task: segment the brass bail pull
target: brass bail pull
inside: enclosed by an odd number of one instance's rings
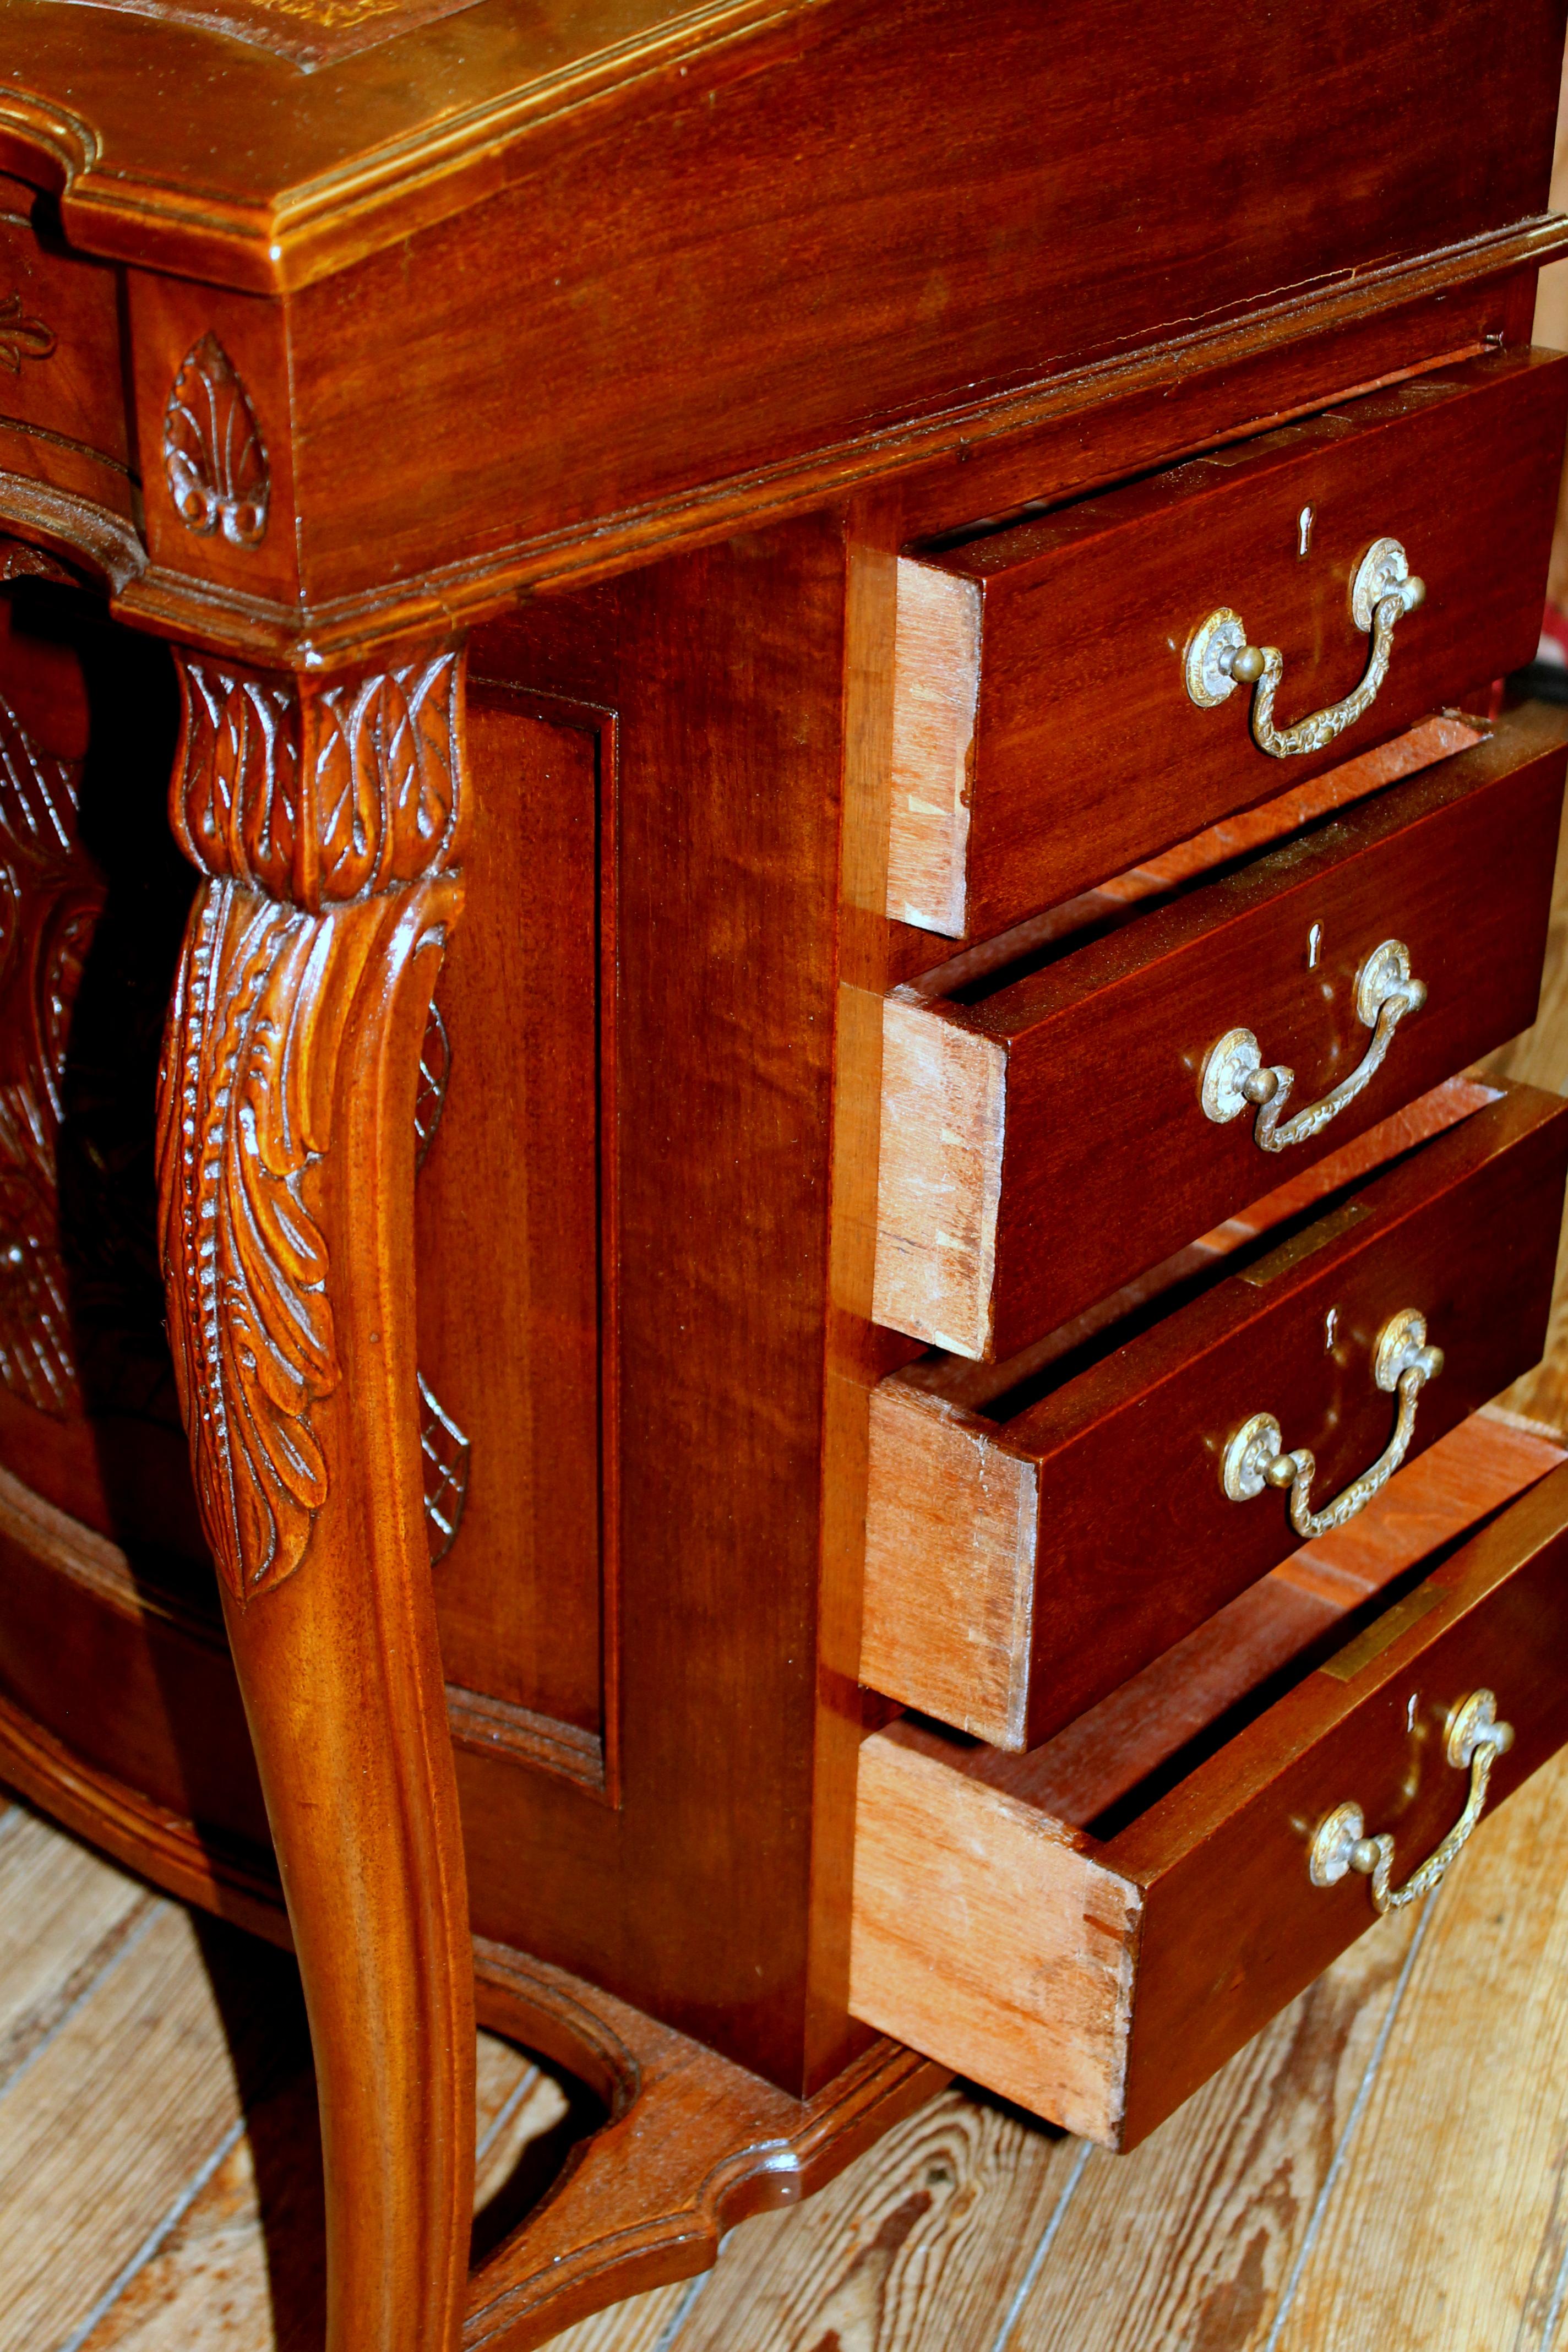
[[[1484,1806],[1493,1761],[1513,1745],[1513,1727],[1497,1719],[1495,1695],[1489,1689],[1479,1689],[1455,1707],[1449,1715],[1444,1754],[1451,1769],[1470,1771],[1470,1786],[1461,1816],[1435,1850],[1400,1887],[1391,1888],[1395,1841],[1388,1832],[1367,1837],[1362,1809],[1352,1802],[1337,1806],[1318,1827],[1309,1851],[1309,1873],[1313,1885],[1332,1886],[1352,1870],[1370,1877],[1372,1903],[1379,1914],[1400,1908],[1435,1890],[1477,1825]]]
[[[1370,709],[1388,673],[1395,623],[1424,602],[1425,583],[1412,574],[1400,541],[1385,537],[1374,541],[1363,559],[1351,586],[1351,614],[1356,629],[1373,637],[1367,666],[1357,687],[1339,703],[1317,710],[1289,728],[1275,728],[1274,702],[1283,672],[1283,654],[1276,647],[1249,646],[1239,614],[1224,606],[1211,613],[1191,638],[1184,657],[1184,677],[1190,699],[1200,708],[1212,708],[1226,700],[1238,684],[1254,686],[1250,729],[1258,749],[1277,760],[1321,751]]]
[[[1363,1092],[1384,1062],[1400,1022],[1426,1003],[1426,984],[1412,975],[1409,949],[1393,938],[1381,943],[1367,959],[1358,976],[1355,1001],[1358,1022],[1373,1034],[1364,1054],[1353,1070],[1329,1093],[1288,1118],[1283,1116],[1295,1077],[1290,1066],[1264,1065],[1257,1035],[1245,1026],[1227,1031],[1210,1050],[1204,1066],[1200,1098],[1205,1117],[1224,1125],[1256,1106],[1255,1141],[1264,1150],[1276,1153],[1314,1137]]]
[[[1284,1451],[1279,1423],[1270,1412],[1251,1414],[1228,1442],[1221,1465],[1222,1490],[1231,1501],[1248,1501],[1268,1488],[1289,1490],[1290,1523],[1298,1536],[1309,1541],[1342,1526],[1363,1510],[1403,1463],[1412,1439],[1421,1388],[1443,1370],[1443,1350],[1427,1343],[1425,1318],[1417,1310],[1405,1309],[1391,1318],[1380,1332],[1373,1356],[1373,1379],[1380,1391],[1398,1396],[1395,1426],[1388,1446],[1375,1463],[1320,1512],[1313,1512],[1309,1499],[1317,1465],[1310,1448]]]

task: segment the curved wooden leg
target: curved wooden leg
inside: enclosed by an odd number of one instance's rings
[[[447,651],[367,676],[295,683],[181,656],[186,718],[174,783],[175,830],[207,877],[193,911],[167,1039],[159,1107],[163,1258],[184,1418],[300,1958],[317,2064],[328,2189],[328,2352],[449,2352],[465,2305],[473,2171],[473,1985],[465,1874],[423,1510],[416,1383],[413,1260],[414,1112],[419,1051],[442,943],[460,908],[461,678],[458,656]]]

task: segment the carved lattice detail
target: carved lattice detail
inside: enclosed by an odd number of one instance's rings
[[[444,1558],[457,1538],[466,1501],[471,1455],[471,1442],[442,1406],[421,1372],[417,1382],[421,1404],[420,1436],[426,1521],[431,1562],[434,1567]]]
[[[458,657],[447,656],[337,688],[258,679],[183,657],[185,719],[174,791],[175,832],[210,878],[192,914],[159,1087],[163,1274],[176,1339],[176,1370],[205,1529],[222,1573],[241,1599],[279,1581],[299,1567],[329,1484],[313,1412],[341,1381],[321,1206],[344,1042],[384,1016],[396,967],[428,940],[418,887],[449,860],[458,837]]]
[[[67,1277],[59,1244],[57,1161],[68,1023],[88,942],[99,912],[98,887],[75,840],[75,809],[79,766],[43,751],[8,705],[0,698],[0,1384],[38,1410],[59,1416],[78,1408],[79,1391],[70,1329]]]
[[[175,378],[164,414],[164,469],[171,498],[184,526],[199,537],[219,532],[234,545],[253,548],[265,535],[269,499],[269,471],[260,430],[237,372],[216,336],[208,331],[189,351]]]
[[[416,1167],[422,1167],[435,1139],[445,1106],[450,1066],[450,1049],[447,1030],[437,1005],[432,1001],[421,1049],[415,1119]]]

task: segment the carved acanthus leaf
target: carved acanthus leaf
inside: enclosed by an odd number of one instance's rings
[[[333,982],[334,925],[223,883],[202,892],[194,913],[174,1003],[160,1087],[160,1189],[164,1275],[178,1339],[174,1362],[205,1531],[219,1566],[240,1598],[297,1568],[327,1487],[310,1411],[338,1382],[325,1252],[310,1184],[327,1146],[331,1093],[317,1082],[317,1057],[336,1026],[321,995]]]
[[[164,415],[164,468],[171,497],[183,523],[198,537],[218,532],[237,547],[255,547],[265,535],[269,499],[269,475],[266,450],[254,412],[237,371],[216,336],[207,331],[188,352],[171,390]]]
[[[188,654],[179,656],[185,710],[173,790],[174,826],[188,854],[210,878],[192,916],[159,1086],[162,1251],[182,1404],[206,1535],[230,1589],[242,1599],[278,1582],[300,1566],[330,1476],[312,1414],[341,1381],[322,1209],[344,1035],[383,1017],[393,969],[441,936],[439,920],[426,931],[423,884],[452,864],[460,834],[460,656],[443,652],[426,661],[331,684],[256,676]]]

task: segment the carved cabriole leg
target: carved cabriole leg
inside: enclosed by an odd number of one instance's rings
[[[172,794],[176,834],[205,877],[191,918],[166,1042],[159,1105],[163,1259],[184,1415],[299,1954],[316,2055],[328,2196],[328,2352],[444,2352],[457,2342],[466,2293],[473,2153],[473,1987],[465,1873],[435,1620],[419,1463],[413,1273],[414,1115],[419,1050],[445,936],[459,913],[462,805],[461,656],[447,649],[364,674],[295,682],[182,654],[184,724]]]

